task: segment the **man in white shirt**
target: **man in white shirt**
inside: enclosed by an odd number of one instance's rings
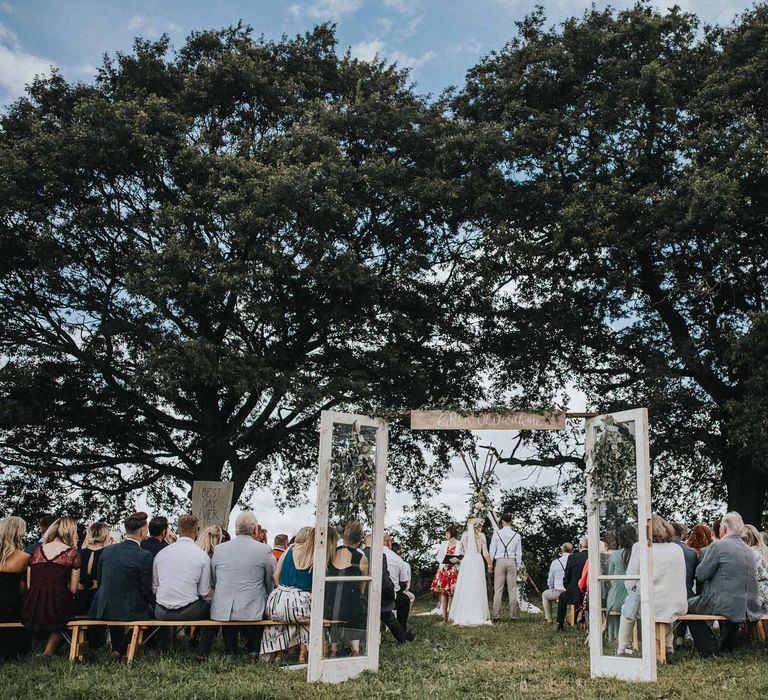
[[[499,622],[503,592],[506,585],[509,601],[509,615],[512,620],[517,619],[518,610],[517,589],[517,572],[522,563],[522,555],[521,536],[511,528],[512,517],[508,513],[501,516],[501,528],[494,533],[490,543],[489,554],[492,562],[488,568],[489,574],[494,574],[494,594],[492,616],[494,622]]]
[[[560,549],[560,556],[551,562],[548,575],[547,584],[547,588],[542,595],[542,600],[546,623],[553,623],[551,605],[553,601],[558,601],[565,588],[563,582],[563,578],[567,562],[570,555],[573,551],[573,545],[570,543],[564,543]]]
[[[156,597],[155,616],[158,620],[190,621],[209,618],[210,604],[208,598],[211,588],[211,562],[208,556],[195,542],[199,529],[199,521],[194,515],[184,515],[179,518],[177,541],[158,552],[153,563],[152,589]],[[165,642],[170,641],[170,637],[164,634]]]
[[[384,534],[384,553],[389,574],[395,588],[395,607],[397,620],[405,631],[407,640],[411,641],[416,637],[407,627],[411,601],[406,592],[410,585],[411,573],[410,566],[396,553],[392,549],[392,542],[389,534]]]

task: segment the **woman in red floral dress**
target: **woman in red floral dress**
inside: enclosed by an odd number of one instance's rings
[[[461,543],[457,539],[457,529],[453,526],[449,526],[445,533],[445,540],[441,545],[436,556],[439,566],[431,586],[431,591],[440,595],[440,608],[443,619],[447,621],[450,605],[450,601],[453,595],[458,575],[459,556],[461,555]],[[455,558],[446,563],[445,558],[456,554]]]

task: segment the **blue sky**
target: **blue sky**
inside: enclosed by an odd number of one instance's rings
[[[90,80],[104,53],[129,50],[135,35],[153,38],[167,32],[175,45],[180,45],[191,30],[227,26],[242,19],[270,39],[300,33],[323,21],[336,21],[341,51],[350,48],[357,57],[370,58],[377,54],[412,68],[412,75],[422,93],[438,93],[449,84],[461,84],[466,70],[481,56],[504,45],[515,34],[514,22],[530,12],[536,3],[519,0],[273,0],[5,0],[0,0],[0,104],[4,105],[22,92],[25,84],[37,73],[46,72],[51,64],[57,65],[68,79]],[[726,23],[751,4],[742,0],[679,0],[681,8],[695,11],[708,22]],[[584,0],[540,0],[553,22],[582,12],[592,4]],[[615,0],[610,4],[620,9],[633,3],[626,0]],[[657,2],[658,7],[668,7],[672,2]],[[598,1],[597,8],[609,3]]]

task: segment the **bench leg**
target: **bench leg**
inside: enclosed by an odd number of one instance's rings
[[[666,664],[666,637],[668,624],[664,623],[658,621],[655,625],[656,635],[656,652],[657,662],[660,664]]]
[[[79,656],[80,636],[81,627],[73,627],[71,635],[69,657],[69,661],[73,663],[77,660]]]
[[[758,620],[755,624],[756,634],[758,641],[765,642],[766,638],[766,633],[764,624],[765,624],[762,620]]]
[[[143,631],[139,625],[132,626],[132,633],[131,640],[128,647],[127,654],[127,664],[132,664],[142,640],[143,636]]]
[[[640,649],[639,639],[638,632],[638,621],[636,620],[633,626],[632,631],[632,646],[633,652],[638,652]]]
[[[575,605],[569,603],[567,612],[568,618],[568,624],[571,626],[575,626]]]

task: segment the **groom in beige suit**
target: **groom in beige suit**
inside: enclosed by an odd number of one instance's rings
[[[517,576],[518,570],[522,563],[522,555],[521,536],[511,528],[512,516],[506,513],[501,516],[500,529],[495,532],[491,540],[489,551],[491,562],[488,567],[488,573],[494,575],[494,595],[492,613],[492,618],[494,622],[500,621],[503,592],[506,585],[509,601],[509,615],[511,620],[516,620],[519,611],[517,593]]]

